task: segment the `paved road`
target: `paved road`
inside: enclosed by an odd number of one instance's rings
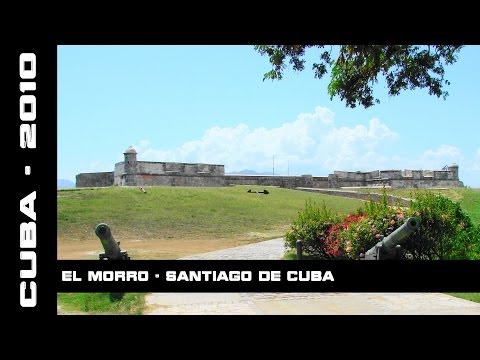
[[[226,315],[253,315],[258,314],[279,315],[308,315],[312,314],[323,315],[406,315],[419,314],[444,315],[451,314],[480,315],[480,304],[439,293],[301,293],[157,293],[148,296],[147,301],[149,309],[148,314],[169,315],[193,314]]]
[[[480,315],[480,304],[456,298],[440,293],[156,293],[146,296],[147,308],[146,314],[170,315],[189,314],[219,314],[223,315],[258,314],[319,314],[323,315],[338,314],[358,315],[383,314],[397,315],[426,314],[459,314]],[[187,257],[182,259],[233,259],[237,260],[248,259],[280,259],[284,252],[283,239],[275,239],[254,244]]]
[[[240,246],[233,248],[216,251],[180,258],[184,260],[261,260],[277,260],[282,258],[285,250],[283,237],[275,239],[247,245]]]

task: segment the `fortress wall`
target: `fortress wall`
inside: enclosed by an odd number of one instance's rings
[[[116,163],[114,169],[114,185],[118,186],[122,185],[121,182],[121,175],[124,174],[125,171],[124,166],[124,162],[118,162],[120,163]]]
[[[365,175],[365,180],[371,180],[379,178],[380,174],[380,171],[378,170],[374,170],[376,171],[366,172]]]
[[[240,185],[275,186],[287,188],[295,188],[299,187],[319,189],[333,189],[343,187],[359,187],[385,185],[393,187],[448,187],[463,186],[462,182],[458,180],[458,165],[453,164],[440,171],[424,170],[378,170],[367,172],[355,171],[335,171],[327,176],[315,176],[310,175],[294,176],[242,175],[225,175],[224,165],[196,163],[160,162],[137,161],[135,148],[130,147],[124,153],[125,161],[116,163],[113,172],[91,173],[82,173],[77,175],[77,187],[89,187],[118,185],[119,186],[217,186]]]
[[[313,188],[328,188],[328,177],[326,176],[322,177],[318,176],[314,176],[313,179]]]
[[[397,179],[402,178],[402,171],[400,170],[383,170],[379,171],[379,176],[380,178]]]
[[[449,176],[451,173],[447,171],[433,171],[432,173],[432,177],[437,180],[451,180],[451,176],[449,179]]]
[[[198,176],[182,175],[164,175],[142,174],[135,174],[134,177],[136,186],[181,186],[204,187],[218,187],[225,186],[225,180],[223,176],[204,176],[196,175]]]
[[[174,170],[167,170],[162,174],[143,173],[139,174],[123,174],[123,162],[115,165],[115,172],[81,173],[76,176],[76,187],[97,187],[117,185],[138,186],[187,186],[204,187],[236,185],[276,186],[287,188],[295,188],[299,187],[310,188],[320,188],[361,187],[381,184],[382,180],[357,180],[358,174],[350,173],[356,175],[342,178],[332,174],[328,177],[314,177],[309,175],[299,176],[239,175],[214,175],[210,172],[190,174],[182,174]],[[432,176],[424,176],[421,170],[412,172],[417,176],[393,178],[384,181],[385,185],[397,188],[457,187],[464,185],[461,181],[451,179],[452,173],[445,171],[434,171]],[[219,170],[214,164],[214,168],[207,167],[203,169],[212,169],[214,173]],[[180,169],[182,167],[170,166],[166,169]],[[193,169],[197,171],[198,167],[188,167],[187,171]],[[418,177],[421,173],[423,177]]]
[[[423,177],[423,170],[412,170],[412,178],[415,179],[422,179]],[[399,177],[398,177],[396,178],[401,178]]]
[[[347,178],[349,172],[345,171],[334,171],[333,175],[337,176],[339,178]]]
[[[443,180],[457,180],[458,182],[458,173],[453,171],[439,170],[441,171],[433,171],[433,177],[434,179]]]
[[[118,162],[120,163],[116,163],[114,167],[114,177],[119,176],[124,173],[125,169],[124,168],[124,162]]]
[[[390,184],[392,188],[422,188],[443,187],[463,187],[463,182],[456,180],[440,180],[432,178],[428,179],[427,177],[422,179],[408,179],[394,180],[390,180]]]
[[[340,187],[361,187],[368,186],[366,182],[364,181],[358,181],[347,179],[339,179],[337,183],[337,186]]]
[[[225,175],[225,185],[241,185],[264,186],[275,186],[287,188],[305,187],[316,188],[328,188],[328,177],[314,177],[310,175],[296,176],[280,176],[258,175]]]
[[[439,171],[427,170],[379,170],[366,173],[357,172],[337,171],[329,175],[329,179],[328,188],[353,187],[377,186],[382,184],[396,188],[407,188],[450,187],[464,186],[462,182],[458,180],[458,173],[452,170],[443,170]]]
[[[334,171],[333,176],[337,176],[340,181],[364,181],[372,179],[377,178],[380,176],[380,172],[381,171],[378,170],[369,172],[364,172],[356,171],[358,172],[344,171]]]
[[[284,179],[289,177],[281,176],[255,175],[225,175],[225,185],[245,185],[270,186],[289,187],[294,186],[296,180],[292,179]]]
[[[173,163],[169,162],[152,162],[139,161],[137,164],[137,173],[142,174],[171,175],[186,175],[195,176],[199,174],[208,174],[214,176],[220,176],[224,175],[224,165],[202,164]]]
[[[114,183],[114,172],[99,172],[95,173],[81,173],[76,176],[76,187],[97,187],[112,186]]]

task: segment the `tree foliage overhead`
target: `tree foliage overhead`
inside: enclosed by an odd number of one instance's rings
[[[415,45],[341,45],[337,59],[332,58],[332,45],[325,49],[326,45],[256,45],[255,49],[262,55],[267,55],[272,65],[272,70],[264,74],[264,79],[280,80],[289,62],[295,71],[303,71],[305,67],[305,51],[309,48],[322,48],[318,63],[312,65],[315,78],[321,79],[331,67],[331,79],[327,89],[331,99],[336,95],[349,106],[353,108],[360,104],[366,108],[381,102],[373,96],[373,85],[378,82],[378,75],[385,77],[389,96],[396,96],[403,90],[421,88],[427,88],[430,95],[446,98],[449,93],[442,87],[451,83],[444,78],[444,66],[456,63],[458,53],[462,46],[446,45],[429,45],[425,46]]]

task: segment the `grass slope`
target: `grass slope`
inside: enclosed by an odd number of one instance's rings
[[[475,302],[480,303],[480,293],[448,293],[448,295],[450,295],[467,300]]]
[[[94,233],[95,226],[103,221],[109,225],[115,238],[121,242],[121,247],[127,250],[133,259],[173,259],[182,256],[224,248],[282,236],[288,228],[299,211],[304,208],[306,200],[310,198],[318,202],[325,202],[326,206],[337,212],[346,213],[356,210],[363,202],[358,200],[270,187],[265,188],[271,192],[267,195],[246,192],[249,188],[253,191],[265,189],[252,186],[237,186],[217,188],[157,187],[147,188],[147,194],[142,193],[138,188],[119,187],[63,190],[58,191],[58,214],[57,219],[58,257],[62,259],[76,259],[95,258],[97,253],[101,251],[100,243]]]

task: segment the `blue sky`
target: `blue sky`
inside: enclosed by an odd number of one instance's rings
[[[281,81],[263,81],[263,74],[271,69],[268,59],[255,52],[252,46],[58,46],[58,178],[74,180],[76,174],[82,172],[113,171],[114,162],[123,161],[123,152],[130,144],[138,150],[138,160],[155,161],[200,162],[225,164],[226,173],[250,168],[259,172],[272,170],[272,156],[275,155],[275,173],[295,175],[305,174],[326,175],[336,170],[415,169],[439,169],[454,162],[459,164],[460,178],[467,186],[480,187],[480,74],[479,68],[480,46],[467,46],[460,51],[458,62],[446,68],[446,78],[452,82],[448,89],[450,95],[445,101],[429,95],[427,90],[408,91],[390,98],[382,82],[377,85],[375,94],[382,102],[368,109],[358,107],[352,110],[335,98],[331,101],[326,91],[328,75],[322,80],[314,79],[310,66],[319,53],[314,51],[308,52],[306,70],[300,73],[289,70]]]

